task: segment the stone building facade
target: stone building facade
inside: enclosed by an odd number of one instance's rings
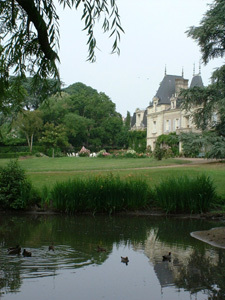
[[[147,128],[147,109],[141,109],[137,108],[132,117],[131,122],[131,130],[143,130]]]
[[[157,137],[163,134],[168,134],[175,131],[178,135],[181,132],[198,132],[195,125],[193,123],[189,113],[186,112],[180,108],[180,103],[179,94],[181,89],[185,89],[189,88],[188,80],[183,78],[183,76],[171,75],[165,74],[163,79],[156,94],[147,109],[147,146],[150,146],[152,150],[154,150]],[[203,87],[203,83],[200,74],[193,76],[190,86],[191,88],[195,86]],[[181,150],[181,144],[180,146],[180,152]]]
[[[156,94],[153,98],[148,107],[144,110],[137,109],[133,115],[131,122],[131,130],[142,130],[147,128],[147,147],[150,146],[151,150],[154,150],[157,138],[163,134],[168,134],[175,131],[178,135],[181,132],[199,132],[196,127],[193,123],[189,113],[187,113],[180,108],[180,104],[179,93],[181,89],[191,88],[196,86],[203,87],[203,82],[200,73],[196,75],[194,74],[189,87],[188,79],[183,78],[183,73],[181,76],[175,75],[167,75],[166,73],[160,85]],[[180,143],[179,150],[181,151],[182,146]]]

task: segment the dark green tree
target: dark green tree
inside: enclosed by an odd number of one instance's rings
[[[225,29],[225,5],[224,0],[214,0],[212,4],[209,6],[209,10],[205,14],[200,23],[200,26],[196,27],[197,26],[192,26],[187,32],[189,36],[195,40],[198,44],[202,53],[202,58],[204,63],[208,63],[210,59],[214,59],[215,58],[224,56],[225,46],[225,37],[224,33]]]
[[[58,80],[45,78],[41,80],[37,77],[31,78],[32,77],[28,77],[24,79],[22,83],[27,93],[24,100],[23,105],[24,106],[25,106],[27,110],[37,110],[41,104],[45,99],[50,97],[50,96],[55,94],[60,91],[61,87],[61,83]]]
[[[214,137],[210,136],[212,139],[208,138],[208,142],[211,147],[210,157],[214,156],[211,149],[215,149],[215,157],[218,157],[218,153],[223,153],[220,151],[221,147],[225,147],[225,140],[224,142],[225,134],[225,65],[223,65],[212,73],[212,83],[207,87],[199,88],[198,86],[191,89],[183,90],[180,95],[183,100],[181,105],[184,110],[188,111],[197,127],[203,131],[210,130],[214,132]],[[214,0],[202,19],[198,27],[192,26],[188,31],[188,36],[192,37],[198,44],[202,53],[202,61],[206,64],[212,59],[219,57],[223,57],[225,53],[225,2],[222,0]],[[216,150],[213,143],[213,138],[219,139]]]
[[[129,147],[137,152],[145,152],[146,148],[146,139],[147,131],[145,130],[132,130],[134,131],[129,131],[128,134]]]
[[[14,123],[14,124],[19,130],[23,135],[25,135],[30,152],[32,152],[33,143],[34,135],[38,133],[42,127],[42,123],[41,112],[37,110],[35,111],[24,111],[19,114],[18,115],[16,120]]]
[[[95,151],[102,147],[114,147],[117,143],[123,124],[121,115],[117,113],[115,105],[107,95],[83,84],[84,83],[76,83],[63,90],[62,94],[52,97],[46,102],[40,108],[43,113],[43,119],[44,123],[50,122],[56,124],[54,125],[64,124],[69,138],[69,143],[76,147],[81,147],[84,145],[90,149]]]
[[[41,137],[40,142],[42,144],[48,148],[52,148],[52,156],[54,159],[55,155],[55,149],[57,148],[64,149],[69,146],[68,139],[66,134],[66,130],[64,126],[63,125],[59,125],[55,126],[54,124],[50,123],[46,123],[44,127],[44,130]]]
[[[131,115],[129,111],[127,111],[127,113],[124,124],[126,128],[127,127],[129,131],[131,124]]]

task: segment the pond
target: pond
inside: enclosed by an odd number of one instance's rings
[[[31,300],[60,299],[98,300],[102,299],[113,300],[151,299],[156,300],[196,299],[200,300],[225,299],[225,250],[211,246],[190,236],[190,232],[224,226],[224,223],[209,221],[189,219],[162,218],[158,217],[98,216],[24,215],[0,215],[0,242],[1,246],[0,259],[1,266],[0,273],[0,298],[6,300]],[[18,244],[33,254],[30,258],[22,255],[8,255],[7,249]],[[172,253],[170,260],[163,261],[162,255]],[[121,262],[121,256],[129,259],[128,263]],[[49,251],[49,246],[54,243],[54,251]],[[97,251],[98,246],[102,247],[104,251]]]

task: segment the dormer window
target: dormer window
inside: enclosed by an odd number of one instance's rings
[[[173,97],[171,99],[171,109],[176,109],[176,99],[177,98]]]
[[[154,97],[153,100],[153,111],[156,112],[157,111],[157,107],[158,101],[159,99],[156,97]]]

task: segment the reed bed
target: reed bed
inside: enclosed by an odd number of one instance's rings
[[[140,178],[131,178],[124,180],[120,179],[120,177],[111,174],[104,177],[101,176],[81,179],[79,178],[73,180],[69,180],[65,182],[56,183],[51,190],[51,196],[53,207],[60,211],[69,213],[84,212],[104,212],[111,213],[126,210],[146,209],[151,200],[151,191],[149,186],[146,181]]]
[[[165,179],[155,187],[155,197],[156,205],[160,207],[168,213],[199,213],[203,212],[208,211],[212,204],[215,203],[217,198],[213,181],[208,176],[204,175],[199,175],[201,176],[193,177],[184,176],[178,177],[172,177]]]

